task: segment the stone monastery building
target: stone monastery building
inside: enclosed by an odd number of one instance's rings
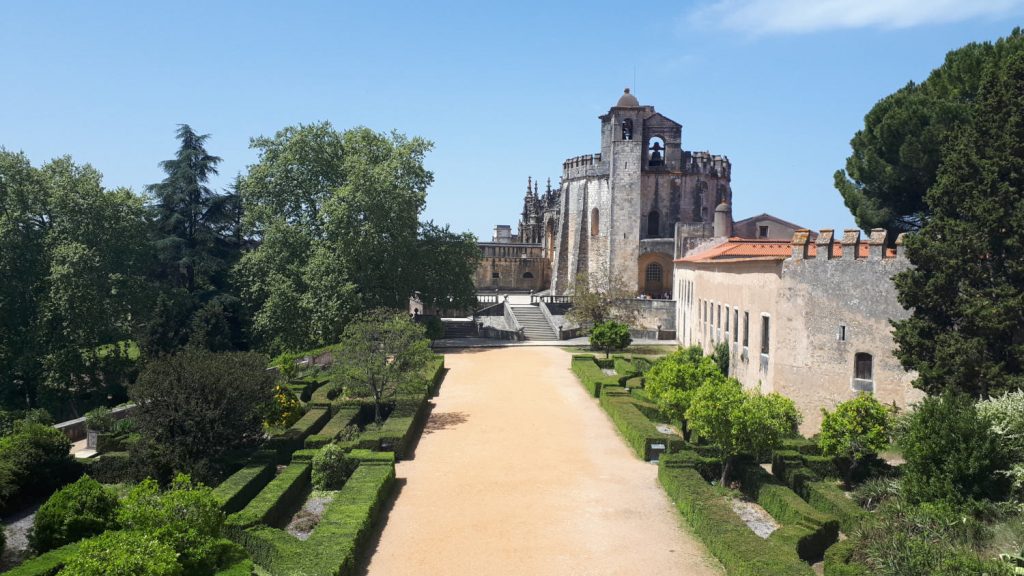
[[[884,248],[885,230],[873,230],[865,242],[857,230],[847,230],[839,240],[830,229],[815,233],[766,213],[734,223],[732,213],[731,164],[726,156],[682,150],[682,126],[640,102],[627,90],[607,113],[601,116],[601,152],[565,160],[559,187],[539,193],[538,184],[529,178],[517,235],[507,226],[496,226],[493,241],[479,244],[484,256],[475,278],[480,291],[528,291],[555,296],[568,294],[578,275],[586,274],[593,289],[622,288],[650,297],[641,305],[639,329],[676,340],[680,345],[699,345],[708,353],[724,342],[730,349],[730,374],[749,388],[776,391],[793,399],[803,414],[805,433],[820,428],[821,411],[866,390],[884,402],[904,406],[920,397],[911,385],[914,375],[903,370],[894,356],[890,320],[906,317],[891,281],[892,275],[908,266],[898,239],[895,249]]]

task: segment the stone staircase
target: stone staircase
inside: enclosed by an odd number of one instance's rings
[[[557,333],[537,305],[524,305],[522,306],[511,306],[511,311],[516,318],[523,330],[526,340],[558,340]]]
[[[468,338],[477,336],[477,324],[471,320],[461,320],[445,319],[443,322],[445,333],[444,338]]]

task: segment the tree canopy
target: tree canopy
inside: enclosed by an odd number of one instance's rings
[[[932,395],[953,387],[979,398],[1024,387],[1024,50],[1020,50],[987,67],[971,113],[971,123],[952,136],[935,184],[924,197],[931,214],[922,228],[906,240],[907,255],[914,267],[894,277],[900,303],[913,312],[908,319],[894,323],[897,355],[904,367],[919,373],[915,385]],[[1020,45],[1024,37],[1017,33],[1011,38]]]
[[[1024,49],[1024,35],[1016,28],[1010,36],[993,43],[972,43],[947,54],[944,63],[920,83],[911,82],[893,94],[882,99],[865,115],[864,126],[851,140],[852,153],[846,162],[845,170],[835,172],[835,184],[859,226],[864,229],[880,227],[895,232],[917,230],[927,221],[932,210],[925,198],[926,192],[936,183],[940,167],[951,152],[945,144],[976,121],[975,107],[985,71]]]

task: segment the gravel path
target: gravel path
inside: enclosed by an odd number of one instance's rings
[[[585,575],[702,576],[723,573],[699,542],[681,528],[681,518],[658,484],[656,467],[634,458],[594,399],[589,397],[569,370],[570,354],[553,347],[475,349],[446,355],[449,371],[413,460],[397,464],[400,490],[366,572],[371,576],[430,575]]]

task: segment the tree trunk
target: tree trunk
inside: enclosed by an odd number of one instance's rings
[[[726,457],[723,463],[723,467],[722,474],[720,481],[720,485],[724,487],[727,481],[731,470],[733,457]]]
[[[844,481],[844,489],[848,491],[852,489],[853,485],[853,481],[855,476],[855,472],[858,467],[860,463],[860,459],[856,458],[851,458],[850,463],[846,470]]]

